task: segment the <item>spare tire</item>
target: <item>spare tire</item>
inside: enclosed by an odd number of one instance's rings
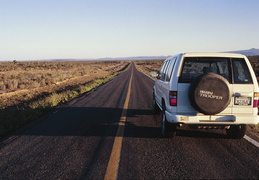
[[[217,114],[221,112],[229,105],[231,97],[229,88],[229,84],[227,80],[223,77],[217,74],[213,73],[208,73],[200,76],[195,79],[191,84],[189,88],[189,100],[191,104],[197,111],[202,113],[206,115],[213,115]]]

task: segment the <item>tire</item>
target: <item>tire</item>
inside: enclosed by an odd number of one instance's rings
[[[243,138],[246,133],[247,126],[243,124],[244,125],[233,125],[229,127],[231,128],[227,129],[226,130],[227,136],[232,139],[239,139]]]
[[[161,128],[162,136],[162,137],[167,138],[171,138],[175,137],[177,128],[176,129],[176,125],[173,124],[168,122],[166,118],[165,111],[164,109],[162,112]]]
[[[223,77],[217,74],[213,73],[208,73],[200,76],[194,80],[191,84],[189,88],[189,100],[193,108],[202,113],[206,115],[213,115],[217,114],[221,112],[229,105],[231,98],[228,81]]]
[[[156,115],[160,113],[161,112],[157,104],[155,99],[155,95],[153,93],[152,107],[153,114]]]

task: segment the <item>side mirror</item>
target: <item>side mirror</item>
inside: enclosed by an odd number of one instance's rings
[[[150,74],[153,78],[158,78],[159,76],[159,72],[157,71],[151,71]]]

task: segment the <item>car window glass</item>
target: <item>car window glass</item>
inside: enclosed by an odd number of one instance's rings
[[[162,75],[164,75],[162,80],[165,81],[167,80],[167,75],[168,65],[169,65],[171,61],[169,59],[165,65],[164,74]]]
[[[234,83],[242,83],[240,84],[247,83],[252,83],[252,81],[250,73],[248,68],[244,59],[240,59],[236,58],[237,59],[232,59],[233,67],[233,71]]]
[[[165,71],[165,81],[169,81],[169,77],[168,72],[169,69],[171,64],[171,60],[169,60],[166,66]]]
[[[171,60],[167,70],[167,75],[166,80],[169,81],[170,81],[172,73],[173,68],[175,63],[176,58],[175,58]]]
[[[184,62],[180,78],[179,77],[179,82],[185,83],[183,82],[189,83],[191,82],[199,76],[210,72],[218,74],[222,76],[228,80],[229,81],[230,81],[229,68],[229,58],[206,57],[205,57],[188,57],[184,59]]]
[[[165,80],[165,76],[166,76],[165,72],[167,65],[169,61],[165,61],[162,68],[161,69],[160,74],[160,78],[161,80]]]
[[[164,61],[159,72],[159,79],[161,79],[161,76],[166,63],[166,61]]]

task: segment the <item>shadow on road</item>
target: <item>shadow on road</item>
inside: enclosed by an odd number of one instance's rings
[[[119,119],[122,113],[122,109],[118,108],[110,108],[88,107],[65,107],[63,108],[59,108],[55,110],[46,117],[42,117],[37,123],[34,123],[21,131],[21,130],[16,132],[15,135],[43,136],[110,136],[115,137],[117,132]],[[137,117],[146,116],[150,116],[150,121],[156,121],[158,126],[154,127],[138,126],[130,122],[126,122],[125,129],[124,137],[149,138],[161,138],[160,117],[158,116],[153,116],[151,110],[147,110],[127,109],[127,117]],[[202,131],[189,129],[185,129],[179,128],[177,131],[177,136],[183,137],[206,138],[226,138],[226,135],[218,133],[207,131]]]
[[[215,130],[213,131],[219,131],[217,132],[212,132],[213,130],[198,130],[186,129],[188,130],[184,129],[178,129],[177,132],[177,136],[187,137],[200,138],[217,138],[215,139],[229,138],[224,134],[219,133],[222,131]]]

